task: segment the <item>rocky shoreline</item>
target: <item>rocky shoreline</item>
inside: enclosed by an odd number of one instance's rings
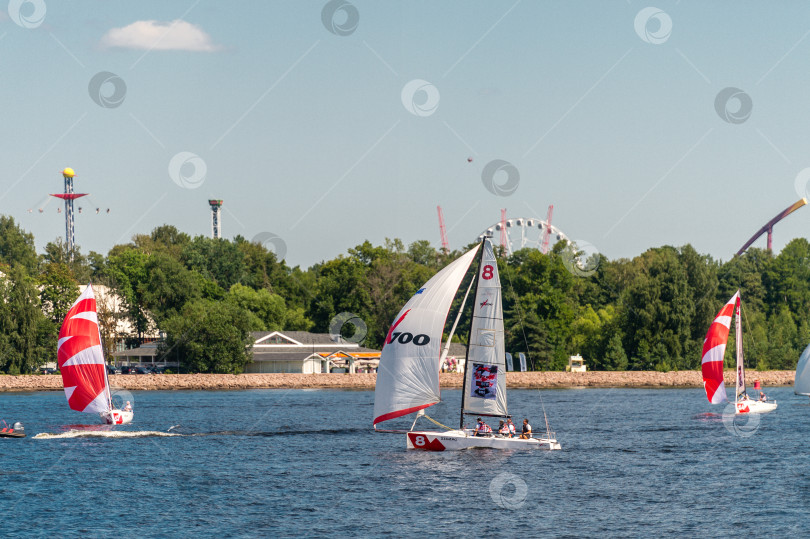
[[[120,375],[110,375],[110,382],[113,387],[134,391],[149,390],[224,390],[247,389],[346,389],[369,390],[375,388],[376,374],[252,374],[230,375],[204,374]],[[592,371],[583,373],[553,372],[507,373],[507,383],[509,388],[529,388],[533,389],[582,387],[651,388],[703,387],[700,371],[679,371],[667,372],[645,371]],[[62,390],[62,381],[59,375],[0,376],[0,391],[29,391]],[[795,371],[748,371],[748,386],[753,386],[754,380],[758,380],[766,387],[793,385]],[[439,379],[443,388],[462,388],[462,375],[442,372]],[[735,380],[735,370],[725,371],[726,387],[733,387]]]

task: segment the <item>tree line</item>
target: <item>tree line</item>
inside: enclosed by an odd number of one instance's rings
[[[159,331],[163,336],[159,353],[180,361],[184,372],[240,372],[250,360],[251,331],[304,330],[326,333],[338,313],[351,312],[365,323],[367,333],[361,345],[379,349],[398,309],[433,275],[464,251],[440,252],[423,239],[406,246],[397,238],[377,247],[366,241],[342,255],[307,268],[291,267],[262,245],[238,236],[232,240],[193,237],[168,224],[114,247],[106,254],[69,252],[61,238],[48,243],[39,255],[34,248],[34,237],[5,215],[0,218],[0,371],[11,374],[31,372],[46,361],[54,361],[59,328],[82,283],[92,282],[110,287],[122,304],[99,300],[99,323],[106,351],[113,352],[117,325],[124,318],[134,330],[124,337],[131,348],[141,343],[145,336]],[[777,256],[765,249],[754,249],[723,263],[688,246],[652,248],[631,259],[610,260],[601,255],[576,252],[576,247],[559,241],[548,254],[526,248],[497,260],[502,282],[507,352],[526,352],[531,370],[563,370],[571,354],[582,354],[591,370],[683,370],[700,368],[702,343],[713,317],[738,288],[742,293],[746,365],[760,369],[792,369],[810,338],[810,243],[801,237],[790,242]],[[475,268],[470,269],[447,320],[452,320]],[[470,315],[463,315],[454,339],[464,343]],[[349,322],[340,329],[345,338],[362,337]],[[727,349],[732,353],[736,345],[732,331]]]

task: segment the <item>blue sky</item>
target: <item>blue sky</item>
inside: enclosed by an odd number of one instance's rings
[[[804,3],[658,2],[376,2],[353,0],[298,2],[69,2],[12,0],[0,15],[0,98],[4,104],[0,194],[3,210],[36,236],[38,248],[64,233],[64,216],[45,194],[62,191],[61,170],[68,165],[76,170],[76,191],[91,193],[76,221],[76,238],[83,251],[102,252],[167,222],[193,235],[211,233],[207,198],[223,198],[223,236],[273,234],[283,239],[289,264],[305,266],[334,257],[366,239],[379,245],[386,237],[440,244],[436,205],[443,206],[451,247],[460,248],[500,218],[501,207],[512,217],[545,217],[548,204],[554,204],[554,223],[570,238],[590,244],[611,259],[634,256],[653,246],[692,244],[699,251],[726,260],[763,224],[806,193],[810,121],[810,5]],[[501,197],[486,189],[481,174],[487,162],[504,159],[520,172],[515,192]],[[775,228],[774,248],[808,233],[810,209],[803,208]],[[750,112],[735,98],[717,108],[716,96],[731,86],[751,100]],[[102,71],[107,82],[94,92],[88,85]],[[416,79],[414,99],[401,94]]]

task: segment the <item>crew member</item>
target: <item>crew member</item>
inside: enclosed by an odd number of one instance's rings
[[[532,437],[532,430],[527,418],[523,420],[522,430],[522,434],[520,435],[520,439],[531,439]]]
[[[474,431],[474,436],[484,436],[492,433],[492,429],[478,416],[476,427]]]

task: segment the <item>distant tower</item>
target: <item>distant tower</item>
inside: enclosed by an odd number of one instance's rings
[[[543,235],[542,250],[543,254],[547,254],[549,249],[549,238],[551,231],[551,226],[553,210],[554,207],[552,203],[549,207],[546,221],[547,225]]]
[[[508,236],[506,232],[506,228],[507,224],[506,215],[507,209],[501,209],[501,233],[500,242],[501,246],[508,250],[507,248],[508,240]]]
[[[442,245],[442,249],[446,254],[450,252],[449,246],[443,214],[441,206],[437,206],[438,216],[439,221],[440,233]]]
[[[223,200],[216,200],[212,199],[208,201],[211,208],[212,214],[212,238],[216,239],[221,238],[221,229],[220,225],[221,221],[221,207],[223,203]]]
[[[50,194],[52,196],[63,199],[65,204],[66,236],[66,245],[68,252],[68,256],[72,257],[75,242],[74,219],[74,199],[88,195],[85,193],[74,193],[73,180],[75,173],[72,168],[65,168],[62,172],[64,180],[64,194]]]

